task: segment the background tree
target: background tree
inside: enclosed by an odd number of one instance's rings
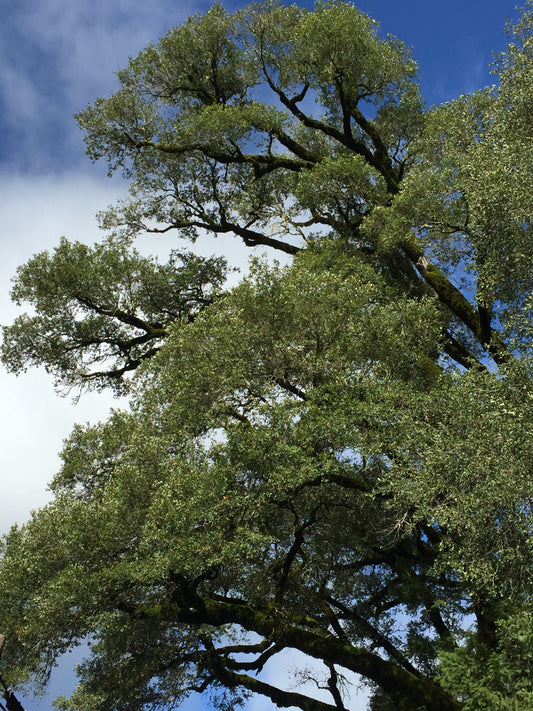
[[[346,2],[319,3],[314,11],[267,2],[228,15],[220,5],[180,26],[131,61],[115,96],[97,101],[78,117],[92,158],[107,158],[111,171],[121,167],[132,180],[131,198],[102,217],[112,237],[92,249],[64,241],[54,253],[37,255],[18,273],[13,296],[36,310],[5,329],[3,360],[17,373],[30,364],[45,364],[63,384],[121,387],[130,370],[131,410],[115,412],[103,425],[76,428],[63,451],[63,467],[52,484],[55,500],[4,540],[0,582],[0,626],[16,639],[7,656],[12,679],[45,680],[59,653],[89,637],[93,653],[80,669],[81,683],[71,699],[57,702],[64,710],[170,708],[194,691],[209,691],[219,708],[233,708],[248,694],[262,694],[280,706],[322,711],[348,708],[341,680],[347,670],[361,676],[372,688],[371,709],[527,709],[531,708],[531,483],[532,441],[530,207],[533,194],[530,83],[532,61],[531,6],[511,33],[509,50],[498,62],[499,85],[425,113],[417,92],[415,64],[400,41],[379,39],[375,22]],[[236,288],[223,290],[224,263],[176,253],[165,266],[141,256],[132,247],[138,234],[174,231],[189,239],[229,232],[249,246],[271,247],[293,257],[288,267],[254,261],[250,273]],[[259,672],[288,647],[321,662],[328,702],[266,683]]]

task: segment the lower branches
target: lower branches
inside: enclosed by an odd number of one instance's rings
[[[370,680],[390,696],[400,711],[458,711],[462,706],[433,680],[413,673],[393,660],[383,658],[376,653],[353,645],[322,630],[310,630],[271,609],[258,609],[249,604],[227,600],[223,602],[207,596],[189,595],[182,591],[181,598],[184,605],[177,604],[168,606],[144,607],[136,611],[135,615],[166,617],[170,624],[186,624],[201,629],[207,625],[217,629],[230,625],[236,625],[249,632],[255,633],[275,644],[277,649],[295,649],[310,657],[320,661],[330,668],[334,665],[344,668]],[[324,711],[340,708],[318,702],[305,696],[283,691],[229,667],[235,664],[226,663],[210,642],[206,647],[209,654],[209,669],[222,684],[232,687],[241,686],[253,692],[265,695],[277,704],[285,707],[296,706],[305,710]]]

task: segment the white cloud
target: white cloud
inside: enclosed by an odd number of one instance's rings
[[[110,3],[105,0],[94,0],[88,4],[85,0],[50,0],[43,2],[24,1],[12,4],[3,13],[0,31],[0,102],[3,106],[0,123],[14,130],[11,145],[3,145],[3,151],[8,157],[9,164],[44,172],[51,161],[58,167],[69,158],[74,163],[82,158],[83,150],[78,129],[72,117],[99,96],[108,96],[117,86],[115,72],[125,67],[129,56],[138,54],[149,41],[155,41],[173,26],[181,23],[189,14],[206,9],[210,2],[181,2],[178,7],[170,0],[155,0],[150,3],[126,0]]]
[[[0,373],[0,447],[2,454],[0,469],[0,483],[3,504],[0,513],[0,531],[5,531],[15,522],[25,522],[31,509],[42,506],[48,499],[47,484],[57,471],[62,440],[69,434],[74,421],[98,420],[105,417],[110,405],[117,403],[107,394],[85,395],[75,407],[71,398],[60,398],[54,392],[51,378],[41,371],[33,370],[17,378],[1,368]],[[18,265],[25,262],[35,252],[53,247],[62,234],[91,243],[99,236],[93,214],[112,199],[110,185],[82,176],[70,175],[62,179],[50,177],[29,179],[0,177],[0,191],[4,203],[0,236],[2,259],[0,266],[0,322],[7,325],[20,310],[9,301],[10,281]]]

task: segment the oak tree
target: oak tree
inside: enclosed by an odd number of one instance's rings
[[[335,0],[307,9],[267,1],[229,14],[219,4],[179,26],[131,60],[113,97],[98,100],[78,116],[91,158],[105,160],[131,180],[130,198],[102,215],[107,238],[92,248],[64,240],[54,252],[37,254],[18,271],[12,297],[34,309],[4,329],[3,361],[13,372],[43,364],[63,387],[110,387],[130,394],[131,405],[97,426],[76,427],[63,450],[63,465],[52,484],[53,501],[4,538],[0,568],[0,628],[11,639],[2,659],[11,682],[45,681],[60,653],[87,640],[92,652],[79,668],[80,686],[57,706],[65,710],[175,708],[193,692],[204,692],[218,709],[233,708],[255,693],[280,706],[322,711],[352,707],[343,681],[359,677],[369,688],[369,709],[377,710],[530,709],[533,702],[532,522],[533,398],[531,363],[533,148],[532,136],[533,8],[529,4],[509,34],[508,50],[494,63],[496,85],[427,111],[418,93],[416,63],[400,40],[379,37],[377,23],[348,3]],[[282,265],[257,255],[239,285],[225,287],[226,263],[176,251],[165,265],[136,251],[139,236],[172,232],[191,241],[227,233],[252,248],[284,256]],[[300,673],[325,690],[319,698],[306,687],[288,690],[262,674],[287,650],[298,650],[313,662]]]

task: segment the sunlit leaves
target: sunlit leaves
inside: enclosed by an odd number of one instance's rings
[[[67,387],[88,385],[98,387],[111,383],[118,393],[127,387],[121,376],[155,353],[172,322],[191,319],[214,298],[225,279],[225,261],[213,258],[205,260],[188,253],[173,253],[166,264],[159,264],[156,259],[143,257],[125,242],[111,239],[92,247],[63,240],[53,253],[45,252],[36,255],[25,265],[19,268],[11,296],[17,303],[30,305],[37,315],[26,314],[17,318],[11,326],[4,328],[2,359],[10,370],[17,373],[23,371],[30,365],[42,365],[57,377],[57,383]]]
[[[375,689],[371,708],[429,709],[527,708],[531,697],[529,640],[532,551],[531,235],[530,10],[525,12],[498,64],[499,85],[422,113],[412,56],[397,39],[381,39],[375,22],[346,2],[318,3],[314,10],[268,2],[229,14],[219,5],[181,25],[129,62],[115,96],[98,100],[79,116],[92,158],[104,158],[132,178],[130,199],[100,216],[112,236],[93,248],[63,240],[54,252],[37,254],[17,273],[12,298],[35,310],[5,329],[3,359],[14,372],[42,364],[65,386],[89,384],[130,392],[130,411],[113,413],[106,423],[76,428],[64,446],[62,467],[51,485],[55,499],[3,542],[0,583],[0,629],[14,639],[6,659],[13,679],[45,679],[59,653],[89,638],[92,654],[80,669],[82,683],[62,709],[131,711],[177,705],[193,692],[211,690],[219,709],[232,709],[254,690],[280,705],[323,710],[333,707],[264,683],[259,673],[289,647],[325,663],[332,700],[341,709],[340,666],[360,675]],[[167,263],[144,257],[131,247],[137,235],[173,231],[193,241],[207,233],[236,235],[248,246],[272,247],[294,257],[282,265],[258,258],[237,287],[224,289],[225,262],[172,251]]]

